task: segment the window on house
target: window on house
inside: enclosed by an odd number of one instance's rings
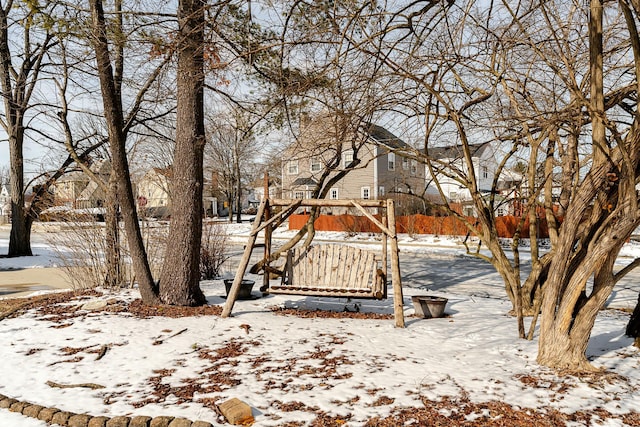
[[[409,170],[409,159],[407,158],[403,158],[402,160],[402,164],[403,170]]]
[[[484,179],[487,179],[489,175],[488,171],[488,167],[487,166],[483,166],[482,169],[482,174]]]
[[[449,199],[452,200],[456,200],[458,197],[458,193],[453,191],[449,193]]]
[[[315,157],[311,159],[311,172],[318,172],[322,170],[322,163],[321,163],[319,158]]]
[[[295,191],[294,194],[294,199],[303,199],[304,197],[304,191]]]
[[[378,189],[379,196],[384,196],[385,194],[385,187],[383,186],[379,186],[379,191]]]
[[[354,151],[348,150],[350,151],[345,151],[343,155],[344,160],[343,167],[346,168],[348,167],[353,160],[354,159],[353,152]]]
[[[287,168],[288,174],[292,175],[294,174],[298,174],[298,160],[292,160],[288,162],[288,166]]]
[[[418,164],[417,160],[411,160],[411,175],[417,175],[418,165]]]
[[[370,187],[361,187],[361,198],[364,199],[370,199]]]
[[[335,200],[339,198],[339,192],[337,188],[331,188],[330,191],[330,199],[334,199]]]
[[[388,156],[388,170],[392,171],[395,170],[395,154],[393,153],[389,153]]]

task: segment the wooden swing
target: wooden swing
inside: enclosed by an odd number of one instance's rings
[[[247,243],[222,313],[222,317],[229,317],[239,292],[241,283],[247,269],[252,252],[256,245],[258,234],[264,230],[264,282],[262,288],[268,293],[313,296],[382,299],[387,297],[387,246],[390,246],[390,254],[394,300],[395,327],[404,327],[403,297],[399,264],[399,254],[395,222],[395,209],[393,200],[350,200],[298,199],[294,200],[276,199],[271,200],[265,197],[259,207]],[[279,285],[271,285],[269,275],[274,269],[269,265],[272,243],[272,230],[281,224],[300,207],[339,207],[356,208],[382,231],[382,248],[381,253],[338,244],[314,245],[307,247],[295,247],[287,252],[282,279]],[[382,216],[380,221],[366,210],[373,208],[381,210]],[[272,207],[282,207],[278,213],[272,214]]]

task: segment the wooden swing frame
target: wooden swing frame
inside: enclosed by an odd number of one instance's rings
[[[300,207],[336,207],[355,208],[370,220],[382,231],[382,264],[385,278],[389,255],[391,264],[394,307],[395,327],[404,328],[403,296],[399,260],[398,242],[396,232],[395,207],[393,199],[381,200],[339,200],[317,199],[270,199],[266,196],[260,204],[241,260],[222,312],[222,317],[230,316],[240,290],[240,286],[247,269],[253,249],[255,248],[259,233],[264,230],[264,264],[263,288],[269,288],[269,261],[271,254],[273,229],[281,224]],[[382,216],[380,221],[366,209],[375,209],[382,210]],[[303,293],[296,292],[295,295],[324,296],[311,290]],[[273,214],[272,207],[279,207],[283,208],[277,213]],[[287,293],[285,290],[278,293]]]

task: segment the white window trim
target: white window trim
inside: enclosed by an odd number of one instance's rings
[[[310,161],[310,171],[313,172],[318,172],[322,170],[322,164],[320,160],[316,157],[312,157]]]
[[[362,187],[361,188],[361,198],[365,200],[371,199],[371,190],[369,186],[364,186]],[[365,197],[365,191],[367,195],[367,197]]]
[[[393,153],[388,153],[387,165],[389,171],[394,171],[395,169],[395,161],[396,163],[395,154]]]
[[[339,189],[337,188],[331,188],[329,192],[330,199],[335,200],[339,199]],[[334,194],[335,192],[335,196],[334,198]]]
[[[296,175],[299,173],[299,169],[298,160],[291,160],[287,162],[287,174],[290,175]],[[294,167],[295,165],[295,172],[292,172],[292,167]]]
[[[354,157],[354,155],[353,150],[348,150],[343,153],[343,168],[347,168],[349,164],[353,161]]]

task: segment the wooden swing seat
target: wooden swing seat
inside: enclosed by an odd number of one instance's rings
[[[268,288],[267,293],[313,296],[378,299],[383,299],[387,297],[387,286],[385,274],[383,273],[381,257],[375,252],[354,247],[334,244],[308,246],[308,248],[298,247],[288,251],[281,283],[280,285],[272,285]]]

